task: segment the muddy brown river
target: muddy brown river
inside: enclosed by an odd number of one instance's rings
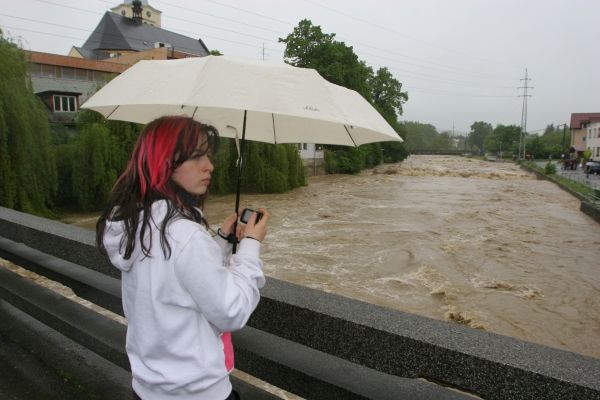
[[[412,156],[402,164],[381,166],[354,176],[330,175],[311,178],[308,186],[280,195],[242,195],[242,206],[265,207],[272,214],[263,251],[266,273],[272,277],[391,308],[461,324],[600,358],[600,225],[579,210],[579,201],[550,182],[540,180],[511,163],[496,163],[458,157],[438,156]],[[206,206],[210,223],[219,223],[233,208],[234,196],[213,197]]]
[[[402,164],[384,165],[357,175],[329,175],[310,178],[308,186],[284,194],[272,195],[242,195],[242,206],[263,207],[270,211],[269,233],[263,247],[266,274],[282,280],[388,307],[600,358],[600,225],[579,210],[580,201],[550,182],[541,181],[512,163],[497,163],[459,157],[435,156],[412,156]],[[206,207],[207,219],[213,224],[219,223],[233,210],[234,195],[210,198]],[[77,225],[93,229],[97,216],[89,215]],[[57,289],[73,296],[69,290]],[[22,271],[25,276],[36,275]]]

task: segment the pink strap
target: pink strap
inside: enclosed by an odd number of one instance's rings
[[[222,342],[223,342],[225,357],[225,366],[228,372],[232,371],[234,367],[234,351],[230,332],[226,332],[221,335]]]

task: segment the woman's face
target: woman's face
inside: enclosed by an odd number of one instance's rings
[[[188,192],[195,195],[202,195],[206,193],[210,184],[211,178],[211,174],[214,168],[209,156],[208,149],[208,144],[205,137],[201,137],[196,149],[192,154],[190,158],[177,167],[173,173],[172,180]]]

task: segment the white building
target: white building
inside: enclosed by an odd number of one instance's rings
[[[591,151],[591,157],[596,161],[600,161],[600,120],[595,122],[591,122],[587,127],[586,144],[586,148]]]
[[[316,175],[324,173],[324,151],[321,145],[318,144],[304,143],[297,144],[298,152],[304,164],[306,171],[308,175]]]

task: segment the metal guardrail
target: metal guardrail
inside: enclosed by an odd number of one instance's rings
[[[600,203],[600,176],[598,175],[587,174],[587,173],[581,171],[559,170],[557,168],[557,175],[570,180],[589,187],[592,189],[592,192],[585,195],[589,200],[595,203]]]
[[[562,164],[558,161],[550,161],[555,166],[556,170],[555,175],[588,187],[591,189],[591,193],[582,194],[587,200],[595,204],[600,204],[600,175],[587,173],[579,165],[576,170],[567,169],[563,169]],[[548,161],[536,161],[535,165],[543,170],[548,162]]]

